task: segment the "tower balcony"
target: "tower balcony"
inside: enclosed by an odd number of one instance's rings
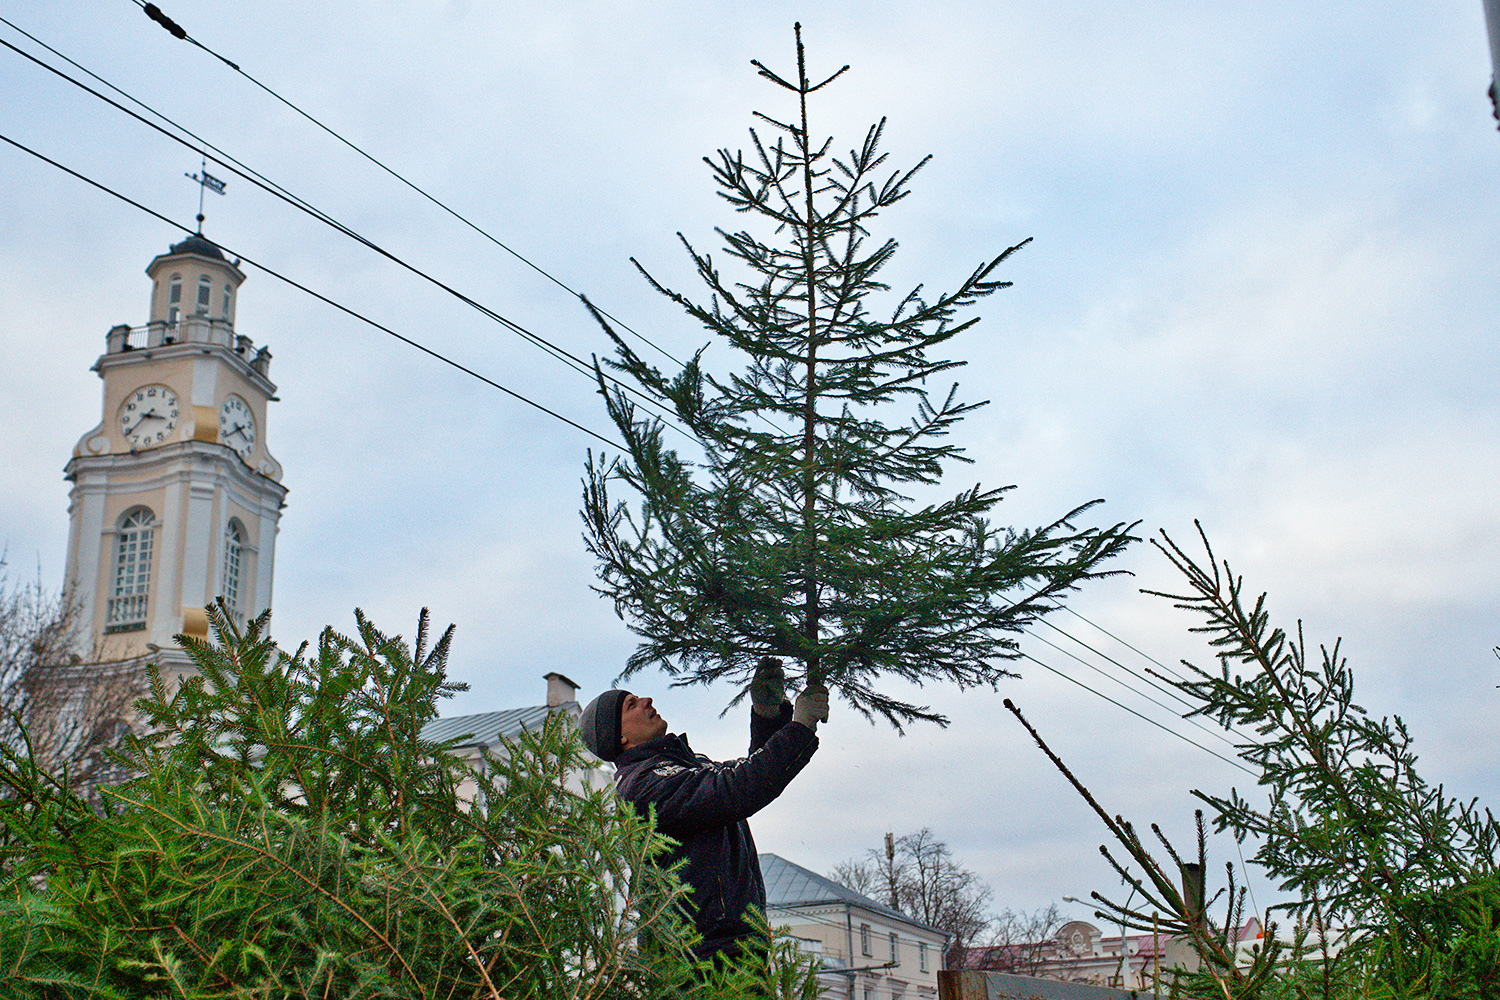
[[[229,349],[262,375],[266,375],[271,355],[266,347],[256,350],[249,336],[235,334],[233,324],[228,320],[194,314],[167,320],[154,320],[143,326],[116,325],[108,332],[106,354],[112,355],[188,343],[220,346]]]

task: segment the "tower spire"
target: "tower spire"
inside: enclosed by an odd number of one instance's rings
[[[190,179],[196,182],[200,188],[199,210],[196,219],[198,226],[197,234],[202,236],[202,227],[205,220],[204,209],[204,194],[206,190],[212,190],[221,196],[225,194],[226,182],[209,174],[206,169],[206,156],[200,169],[201,174],[184,174]]]

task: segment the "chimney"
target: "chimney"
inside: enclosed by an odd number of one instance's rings
[[[1196,863],[1183,863],[1180,867],[1184,902],[1187,912],[1182,915],[1193,923],[1203,927],[1205,914],[1205,881],[1203,865]]]
[[[548,683],[546,704],[548,708],[556,708],[564,704],[577,701],[578,685],[567,677],[557,672],[549,672],[543,676]]]

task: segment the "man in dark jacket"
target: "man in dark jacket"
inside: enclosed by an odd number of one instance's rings
[[[785,698],[785,678],[779,661],[763,658],[752,683],[751,741],[749,757],[719,764],[693,752],[684,736],[667,733],[667,721],[656,711],[652,699],[621,690],[606,691],[588,704],[579,720],[584,742],[597,757],[617,763],[616,784],[618,794],[642,813],[654,806],[658,830],[678,843],[661,862],[666,866],[684,858],[683,881],[693,889],[687,908],[703,940],[696,950],[700,958],[737,954],[752,929],[744,918],[749,905],[765,909],[765,888],[747,818],[775,799],[806,764],[817,747],[816,725],[828,717],[828,693],[819,685],[799,694],[795,708]]]

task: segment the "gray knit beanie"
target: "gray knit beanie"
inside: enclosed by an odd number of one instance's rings
[[[580,733],[587,748],[597,757],[605,761],[614,761],[621,752],[621,706],[628,692],[616,688],[601,693],[584,708],[579,720]]]

